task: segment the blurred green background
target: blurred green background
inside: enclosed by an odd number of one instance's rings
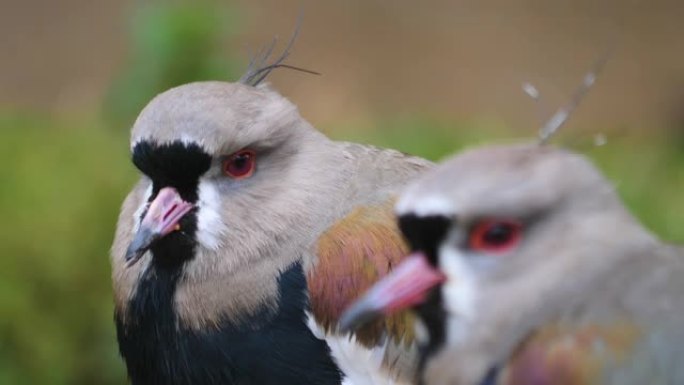
[[[139,109],[155,94],[177,84],[204,79],[238,79],[251,53],[278,34],[286,41],[301,7],[305,10],[302,31],[289,62],[324,73],[319,77],[283,70],[271,76],[272,84],[299,105],[304,117],[333,138],[384,145],[436,160],[471,144],[533,138],[539,125],[538,108],[520,90],[521,83],[531,80],[542,92],[547,115],[567,98],[591,64],[610,43],[618,47],[597,85],[555,141],[590,155],[614,182],[628,205],[650,229],[668,241],[683,242],[684,190],[684,57],[681,18],[684,7],[677,2],[556,1],[424,2],[353,1],[325,2],[276,1],[210,2],[154,1],[133,2],[65,0],[1,0],[0,21],[0,101],[0,214],[0,384],[124,384],[125,370],[117,352],[113,324],[108,251],[120,203],[137,176],[128,155],[128,130]]]

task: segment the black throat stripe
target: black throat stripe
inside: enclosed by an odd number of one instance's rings
[[[414,251],[424,252],[430,264],[436,267],[438,266],[437,256],[438,248],[446,236],[453,219],[438,215],[420,216],[410,214],[399,217],[399,227]],[[421,346],[419,368],[419,372],[423,370],[426,360],[436,353],[444,344],[446,339],[446,315],[444,308],[441,285],[432,289],[426,300],[414,309],[429,331],[429,340],[425,346]]]

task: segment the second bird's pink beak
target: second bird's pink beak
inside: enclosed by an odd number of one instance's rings
[[[175,188],[169,187],[165,187],[160,190],[155,198],[150,204],[141,222],[138,230],[127,250],[125,257],[127,266],[131,266],[139,260],[155,241],[174,231],[179,229],[179,222],[184,215],[191,211],[194,205],[183,200]]]
[[[428,294],[432,288],[445,281],[445,276],[428,262],[424,254],[420,253],[415,253],[406,257],[393,271],[376,283],[360,298],[354,302],[343,314],[339,322],[341,332],[351,331],[357,329],[365,324],[382,315],[388,315],[421,303],[426,299]]]

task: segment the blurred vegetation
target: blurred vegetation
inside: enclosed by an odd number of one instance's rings
[[[106,120],[56,119],[35,114],[0,111],[0,152],[6,166],[0,169],[0,210],[4,218],[0,241],[0,384],[125,384],[125,369],[118,355],[112,318],[112,305],[108,253],[120,203],[137,176],[129,161],[127,131],[105,129],[114,120],[123,128],[152,96],[168,87],[198,79],[234,79],[238,64],[216,51],[217,42],[228,37],[235,29],[226,27],[235,17],[233,11],[207,3],[192,7],[177,3],[144,4],[136,13],[131,25],[133,50],[129,67],[114,84],[105,109]],[[629,135],[618,137],[599,147],[577,140],[572,146],[591,156],[613,180],[627,203],[648,227],[667,240],[684,241],[684,227],[680,226],[684,208],[680,195],[684,188],[684,154],[676,144],[664,137]],[[333,131],[337,139],[360,141],[395,148],[436,160],[468,145],[515,137],[511,131],[487,122],[456,122],[413,117],[379,122],[373,127],[336,127]],[[566,138],[559,138],[556,143],[572,143]]]
[[[4,224],[0,237],[0,327],[2,338],[0,348],[0,384],[122,384],[125,377],[123,366],[118,360],[112,321],[112,304],[107,255],[120,202],[135,175],[128,163],[127,142],[124,135],[113,136],[108,130],[94,128],[89,124],[74,125],[35,117],[28,118],[2,114],[0,118],[0,153],[10,166],[1,168],[0,210],[3,214]]]
[[[150,99],[163,90],[192,81],[205,80],[229,80],[237,78],[238,62],[221,48],[225,42],[237,29],[237,18],[233,9],[226,6],[223,2],[203,1],[194,2],[164,1],[142,2],[133,12],[130,23],[131,47],[130,58],[126,69],[113,84],[105,104],[105,114],[108,119],[119,125],[129,125],[141,109]]]

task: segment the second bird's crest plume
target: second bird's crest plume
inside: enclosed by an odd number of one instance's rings
[[[590,71],[585,74],[580,85],[576,89],[569,102],[557,109],[553,115],[544,122],[539,130],[538,137],[539,146],[547,143],[567,121],[588,93],[605,67],[606,64],[612,53],[613,49],[611,46],[595,61]],[[537,88],[530,83],[524,83],[522,87],[524,92],[529,96],[537,103],[541,103],[541,96]]]

